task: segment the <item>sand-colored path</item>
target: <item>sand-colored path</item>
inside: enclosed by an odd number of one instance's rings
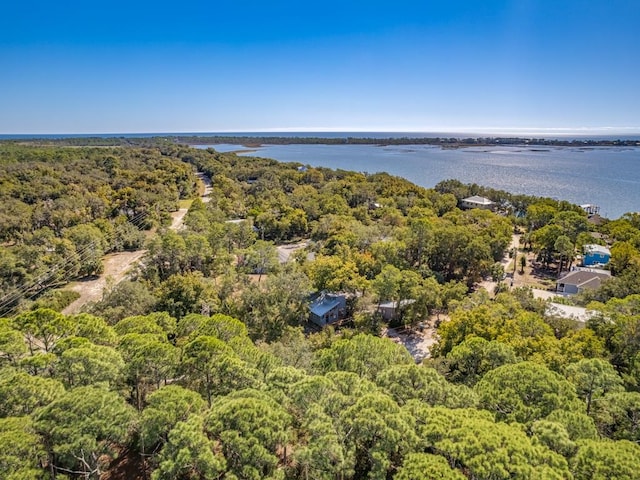
[[[122,252],[106,255],[103,260],[104,266],[104,272],[98,276],[71,283],[66,289],[79,292],[80,297],[63,310],[62,314],[74,314],[79,312],[84,305],[101,300],[105,287],[116,285],[125,278],[131,270],[142,258],[146,254],[146,249],[128,252]],[[172,223],[169,229],[178,230],[182,227],[188,208],[182,208],[172,214]],[[211,180],[202,173],[197,174],[204,187],[202,191],[201,200],[205,203],[209,201],[212,188]]]
[[[147,250],[136,250],[138,251],[116,253],[105,256],[103,260],[104,266],[104,272],[99,276],[75,282],[69,285],[68,290],[79,292],[81,296],[62,311],[63,314],[73,314],[78,313],[85,304],[101,300],[103,292],[108,283],[114,285],[118,283],[124,279],[131,269],[145,254]]]

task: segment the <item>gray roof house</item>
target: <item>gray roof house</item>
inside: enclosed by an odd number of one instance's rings
[[[323,327],[329,324],[334,323],[346,317],[346,296],[342,294],[336,294],[323,292],[312,300],[309,306],[309,320],[319,326]]]
[[[576,268],[557,280],[556,285],[556,291],[560,293],[569,294],[576,294],[585,289],[593,289],[597,288],[605,281],[611,277],[610,272],[598,269]]]
[[[484,197],[478,196],[472,196],[461,200],[460,204],[462,208],[469,209],[476,208],[481,209],[492,210],[497,205],[492,201]]]

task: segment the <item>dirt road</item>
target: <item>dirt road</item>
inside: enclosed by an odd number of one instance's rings
[[[79,281],[73,283],[66,289],[78,292],[81,296],[62,311],[63,314],[73,314],[78,313],[85,304],[101,300],[103,292],[108,283],[115,285],[124,279],[132,266],[136,264],[145,254],[147,250],[139,250],[130,252],[121,252],[107,255],[103,260],[104,266],[104,273],[97,277]]]
[[[514,247],[517,251],[520,243],[520,234],[513,234],[510,244],[505,250],[505,254],[500,263],[501,263],[507,276],[506,281],[510,283],[513,276],[515,258],[511,258]],[[494,294],[495,289],[497,282],[490,280],[484,280],[478,285],[488,291],[490,295]]]
[[[90,302],[100,301],[102,297],[104,289],[109,284],[113,286],[117,284],[125,278],[131,270],[131,268],[137,264],[145,254],[147,250],[136,250],[138,251],[116,253],[105,256],[103,260],[104,266],[104,271],[100,276],[73,282],[66,289],[78,292],[81,296],[62,311],[63,314],[74,314],[80,312],[83,306]],[[169,228],[173,230],[178,230],[182,227],[185,216],[188,210],[187,208],[182,208],[177,211],[172,213],[172,223]],[[202,173],[197,173],[198,177],[204,185],[204,189],[201,196],[203,202],[209,202],[212,189],[211,180]]]

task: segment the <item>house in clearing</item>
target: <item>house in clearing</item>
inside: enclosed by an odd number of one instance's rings
[[[319,326],[322,327],[338,321],[345,318],[346,314],[346,296],[342,294],[338,294],[325,292],[322,292],[311,301],[309,308],[309,320]]]
[[[496,207],[496,203],[487,198],[479,196],[472,196],[461,200],[460,204],[461,208],[468,209],[472,209],[474,208],[488,210],[492,210]]]
[[[556,291],[565,294],[575,294],[579,293],[585,289],[594,289],[599,287],[602,283],[611,278],[610,272],[604,270],[588,268],[576,268],[557,280],[556,285]]]
[[[610,261],[611,253],[609,249],[603,246],[595,244],[584,245],[584,250],[583,265],[586,266],[605,265]]]

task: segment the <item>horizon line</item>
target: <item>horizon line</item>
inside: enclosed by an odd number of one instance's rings
[[[0,136],[18,136],[25,137],[31,135],[75,135],[116,136],[139,135],[176,135],[227,134],[238,133],[245,134],[254,133],[258,134],[263,133],[374,133],[441,134],[512,135],[547,135],[566,136],[575,135],[579,136],[600,135],[640,135],[640,127],[505,127],[458,127],[445,127],[416,129],[415,127],[406,129],[396,128],[383,129],[374,128],[319,127],[288,127],[244,129],[161,131],[121,131],[59,132],[16,132],[10,133],[0,132]]]

